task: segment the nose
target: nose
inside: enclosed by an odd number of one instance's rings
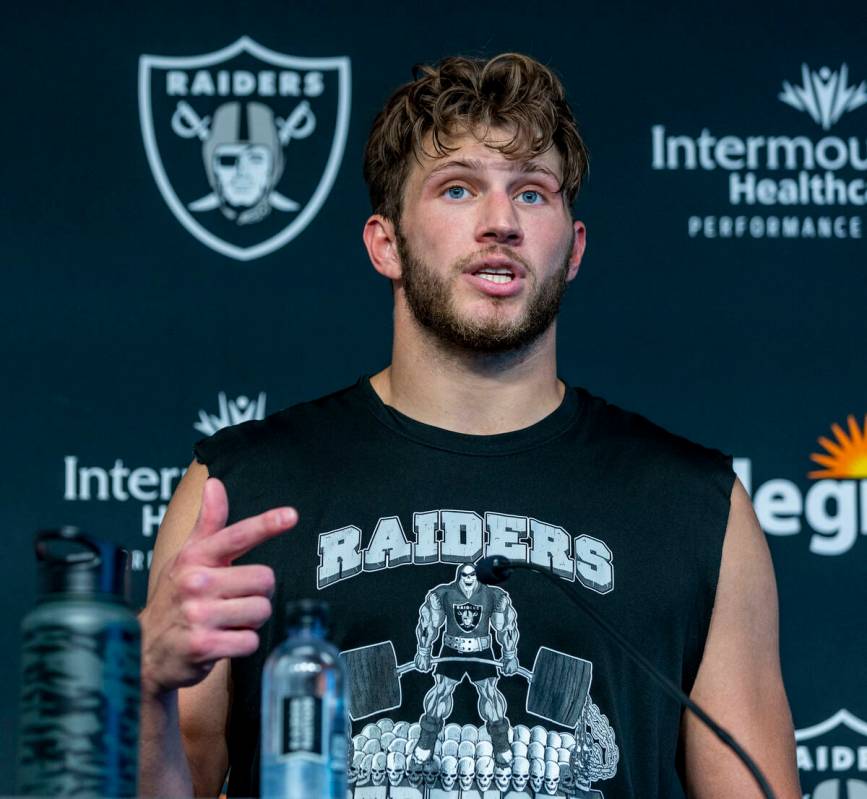
[[[476,239],[482,243],[493,243],[515,245],[520,243],[523,238],[523,231],[512,199],[506,192],[498,191],[487,194],[479,205],[479,215],[476,231]]]

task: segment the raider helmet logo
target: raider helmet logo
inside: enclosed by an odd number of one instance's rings
[[[453,610],[456,622],[461,629],[465,632],[470,632],[476,629],[480,620],[482,608],[479,606],[468,602],[463,604],[453,606]]]
[[[230,46],[210,54],[188,57],[141,56],[139,70],[139,100],[141,127],[148,160],[163,198],[182,225],[204,244],[226,256],[246,261],[268,254],[289,242],[305,228],[322,206],[334,182],[341,161],[347,135],[350,104],[350,65],[348,57],[302,58],[276,53],[244,36]]]

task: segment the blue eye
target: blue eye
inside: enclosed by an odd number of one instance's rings
[[[465,196],[466,188],[459,186],[451,186],[446,190],[448,198],[457,200],[461,199]]]
[[[542,199],[542,197],[538,191],[532,190],[527,190],[520,193],[520,198],[525,202],[529,204],[538,204]]]

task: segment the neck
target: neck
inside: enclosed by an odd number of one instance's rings
[[[412,320],[399,320],[396,312],[392,364],[371,379],[371,385],[384,403],[417,421],[455,432],[479,435],[490,435],[527,428],[552,413],[562,401],[566,387],[558,380],[556,370],[556,322],[536,341],[519,350],[494,354],[457,350],[442,343]]]

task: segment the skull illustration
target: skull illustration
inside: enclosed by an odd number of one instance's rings
[[[467,791],[471,788],[475,775],[475,766],[474,759],[470,757],[461,757],[458,763],[458,778],[462,790]]]
[[[528,754],[528,749],[527,745],[521,742],[516,740],[511,745],[511,749],[513,757],[522,757],[526,758]]]
[[[458,761],[454,756],[448,755],[442,758],[440,774],[441,783],[444,789],[451,790],[456,782]]]
[[[478,728],[470,724],[465,724],[461,730],[461,741],[470,741],[474,743],[478,742]]]
[[[450,723],[445,726],[443,733],[444,740],[452,740],[458,742],[461,740],[461,727],[455,723]]]
[[[494,771],[494,762],[492,757],[485,756],[479,758],[476,764],[476,779],[478,786],[482,791],[486,791],[492,783]]]
[[[575,784],[572,771],[568,764],[560,762],[559,766],[560,770],[560,784],[565,793],[570,793]]]
[[[425,784],[429,787],[432,787],[435,783],[440,774],[441,762],[439,756],[433,754],[423,765],[422,771]]]
[[[561,747],[570,750],[575,746],[575,738],[571,733],[562,732],[561,735]]]
[[[377,738],[373,738],[368,740],[363,749],[364,754],[374,755],[381,751],[380,740]]]
[[[358,769],[358,775],[355,783],[360,786],[367,784],[370,779],[373,758],[373,754],[364,754]]]
[[[530,742],[540,742],[543,746],[547,745],[547,732],[541,725],[533,726],[530,731]]]
[[[404,721],[400,721],[395,723],[392,730],[393,734],[397,737],[407,738],[409,734],[410,726],[408,722]]]
[[[383,785],[386,779],[386,753],[380,752],[373,756],[373,760],[371,768],[371,780],[373,785]]]
[[[496,764],[494,772],[494,781],[501,792],[507,790],[512,774],[512,765],[506,765]]]
[[[386,759],[386,768],[389,783],[394,787],[397,787],[403,779],[406,768],[406,761],[404,755],[398,752],[388,752]]]
[[[530,760],[530,767],[529,771],[530,775],[529,779],[532,790],[537,793],[541,793],[543,787],[545,768],[544,761],[538,758],[534,758]]]
[[[458,747],[458,758],[468,757],[474,759],[476,755],[476,745],[470,741],[461,741]]]
[[[375,724],[367,724],[362,730],[361,735],[369,739],[374,738],[379,739],[382,733],[382,729]]]
[[[423,766],[419,761],[412,757],[407,764],[407,775],[410,785],[417,787],[421,784],[423,777]]]
[[[559,749],[562,744],[561,740],[562,742],[561,735],[557,732],[553,730],[548,732],[547,738],[546,745],[555,749]]]
[[[383,733],[387,732],[391,732],[394,728],[394,723],[392,719],[386,718],[381,718],[376,723]]]
[[[513,729],[514,736],[512,740],[516,740],[528,746],[530,742],[530,733],[529,728],[522,724],[518,724]]]
[[[528,747],[527,756],[530,760],[537,759],[544,761],[545,753],[545,748],[540,742],[532,742]]]
[[[493,744],[489,741],[480,740],[476,745],[475,750],[475,754],[477,758],[488,757],[493,757]]]
[[[348,769],[347,777],[350,784],[354,784],[359,777],[361,769],[361,765],[365,756],[362,752],[356,752],[353,757]]]
[[[442,753],[443,757],[448,756],[452,756],[457,760],[459,756],[459,744],[456,740],[446,739],[442,745]]]
[[[514,791],[521,792],[525,791],[529,777],[529,761],[526,757],[520,756],[515,758],[512,764],[512,773],[511,780]],[[500,790],[505,790],[502,786]]]
[[[544,785],[546,793],[552,796],[556,794],[560,777],[559,765],[555,762],[549,762],[545,766]]]

